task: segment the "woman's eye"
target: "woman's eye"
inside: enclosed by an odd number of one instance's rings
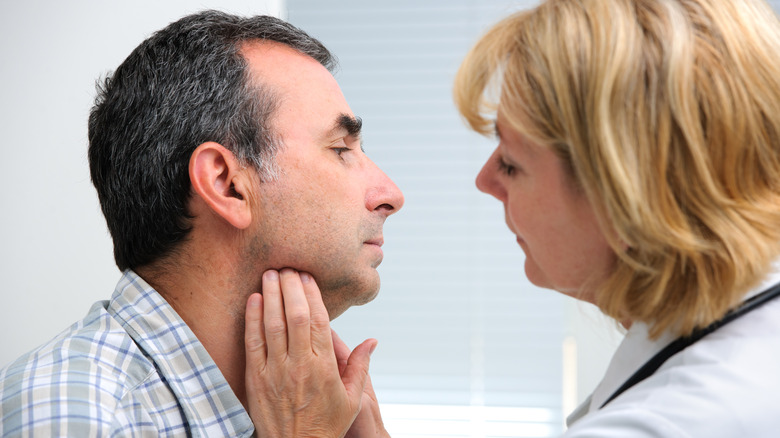
[[[516,167],[512,165],[505,162],[503,158],[499,157],[497,161],[498,161],[498,168],[500,172],[508,176],[510,176],[514,175],[516,171]]]

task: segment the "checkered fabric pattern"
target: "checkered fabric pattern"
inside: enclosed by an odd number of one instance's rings
[[[151,287],[132,271],[126,271],[119,282],[111,300],[96,303],[86,317],[43,346],[22,357],[0,371],[0,437],[62,436],[95,437],[101,436],[188,437],[249,437],[255,432],[248,415],[204,347],[170,305]]]

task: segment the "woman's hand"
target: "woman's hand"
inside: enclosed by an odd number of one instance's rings
[[[315,437],[320,438],[341,437],[345,435],[359,412],[367,379],[370,355],[376,345],[376,340],[366,340],[343,358],[341,367],[337,361],[327,311],[322,301],[319,289],[310,275],[284,268],[280,273],[273,271],[265,272],[262,279],[263,295],[253,294],[247,302],[245,338],[246,354],[246,381],[248,410],[258,437]]]

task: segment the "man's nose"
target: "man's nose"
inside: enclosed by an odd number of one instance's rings
[[[402,208],[404,201],[404,197],[401,191],[397,186],[375,163],[371,162],[371,176],[372,183],[366,194],[366,208],[371,211],[380,211],[387,216],[393,214]]]

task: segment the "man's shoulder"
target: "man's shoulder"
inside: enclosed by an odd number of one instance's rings
[[[106,310],[106,302],[99,302],[94,304],[86,317],[73,325],[45,344],[17,359],[0,372],[0,392],[5,398],[10,384],[22,385],[26,382],[33,381],[40,383],[62,384],[86,382],[94,384],[96,380],[115,381],[123,387],[131,387],[139,383],[154,370],[154,364],[146,357],[120,323],[115,320]],[[69,380],[62,380],[62,376],[69,376]]]
[[[137,346],[132,338],[106,310],[107,302],[97,302],[91,309],[87,316],[67,329],[50,341],[13,362],[0,371],[0,414],[4,436],[31,427],[30,422],[63,424],[80,418],[94,427],[102,422],[110,424],[113,420],[112,414],[133,389],[141,385],[155,373],[154,365]]]

